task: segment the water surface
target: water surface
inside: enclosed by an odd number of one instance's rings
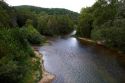
[[[56,79],[52,82],[55,83],[125,83],[125,71],[120,67],[115,58],[116,57],[112,57],[113,54],[108,51],[104,49],[99,48],[94,46],[88,45],[80,44],[76,38],[72,37],[68,38],[64,38],[60,39],[61,38],[54,39],[49,41],[52,42],[48,45],[43,46],[40,48],[40,52],[44,55],[44,64],[47,71],[52,73],[56,75]]]

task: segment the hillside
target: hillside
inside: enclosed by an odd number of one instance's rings
[[[17,26],[16,19],[16,14],[14,8],[8,6],[8,4],[4,2],[0,1],[0,27],[13,27]]]
[[[26,11],[33,12],[37,14],[43,13],[41,14],[55,15],[67,15],[73,19],[74,20],[78,20],[79,13],[71,11],[66,9],[60,8],[44,8],[32,6],[24,5],[20,6],[14,6],[14,8],[18,11],[23,11],[21,12]]]

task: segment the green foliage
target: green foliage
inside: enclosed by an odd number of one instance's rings
[[[111,23],[107,23],[109,24],[105,23],[105,24],[101,26],[101,29],[94,29],[96,30],[91,32],[93,33],[92,38],[95,39],[105,41],[105,44],[109,47],[117,48],[123,51],[125,51],[125,36],[124,38],[125,32],[125,26],[124,28],[125,24],[125,19],[118,19],[114,21]]]
[[[117,0],[99,0],[92,6],[93,10],[93,14],[92,12],[93,16],[93,25],[94,27],[98,27],[109,20],[113,20],[114,19],[117,12]]]
[[[0,1],[0,27],[13,27],[17,26],[16,18],[16,14],[14,9],[8,6],[9,5],[4,2]]]
[[[72,20],[67,16],[63,15],[57,15],[59,16],[55,15],[45,15],[47,16],[42,17],[44,16],[39,17],[39,19],[38,30],[39,30],[41,34],[51,36],[60,35],[64,35],[69,33],[73,31],[74,29]]]
[[[25,33],[25,38],[27,39],[29,43],[34,44],[42,44],[45,40],[45,39],[32,25],[32,20],[27,20],[26,25],[25,27],[21,28],[21,29],[23,33],[24,35]]]
[[[23,33],[19,28],[11,29],[1,28],[0,31],[0,82],[5,83],[34,83],[40,79],[41,77],[41,72],[40,63],[38,58],[35,58],[35,55],[33,51],[28,43],[25,39],[24,31]],[[32,60],[36,59],[35,62]],[[36,77],[37,75],[37,78],[34,79],[34,77]],[[37,74],[39,71],[39,75]]]
[[[68,16],[58,16],[57,18],[57,22],[58,26],[57,24],[58,29],[57,29],[59,32],[59,34],[63,35],[71,33],[74,29],[73,22]]]
[[[28,57],[34,56],[34,54],[32,50],[29,46],[27,42],[24,39],[20,31],[18,30],[20,29],[11,29],[13,30],[7,29],[1,29],[0,32],[0,66],[1,64],[0,69],[0,82],[9,83],[17,83],[18,81],[23,79],[23,76],[25,76],[25,74],[28,70],[30,66],[27,61]]]
[[[125,36],[124,38],[125,32],[125,19],[124,21],[125,17],[125,11],[124,13],[125,7],[125,1],[123,0],[97,0],[95,4],[91,7],[82,9],[80,16],[79,22],[78,33],[77,33],[79,36],[92,38],[92,39],[102,41],[104,42],[106,46],[110,47],[117,48],[120,50],[125,51],[125,42],[124,44],[125,40]]]
[[[37,18],[36,14],[32,13],[34,12],[27,11],[23,11],[19,10],[21,11],[16,11],[17,13],[17,22],[19,27],[23,27],[28,19],[32,20],[33,22],[32,23],[34,27],[37,27]]]
[[[87,38],[90,38],[91,37],[92,23],[93,19],[91,13],[92,9],[90,8],[85,8],[83,9],[82,9],[79,19],[80,19],[79,22],[79,27],[77,33],[79,35],[81,35]]]
[[[53,36],[58,35],[62,35],[70,33],[72,30],[73,32],[74,27],[73,26],[77,24],[76,21],[78,19],[78,15],[80,14],[64,9],[57,9],[59,8],[55,9],[57,8],[54,9],[42,8],[31,6],[15,6],[17,7],[13,7],[17,10],[18,15],[17,16],[17,21],[20,27],[21,27],[25,25],[26,25],[26,24],[27,19],[29,19],[33,21],[32,23],[33,27],[37,29],[42,35]],[[75,23],[74,25],[72,24]]]
[[[42,14],[55,15],[67,15],[73,20],[75,21],[73,22],[77,22],[79,14],[75,12],[65,9],[57,8],[45,8],[30,6],[25,5],[21,6],[16,6],[14,7],[17,11],[22,12],[33,12],[35,14],[40,14],[44,15]]]

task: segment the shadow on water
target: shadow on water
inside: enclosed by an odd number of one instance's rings
[[[44,63],[46,70],[56,75],[56,79],[52,82],[55,83],[125,83],[125,71],[121,68],[117,62],[116,57],[112,57],[116,53],[112,53],[103,48],[101,48],[97,46],[86,44],[81,44],[76,38],[72,37],[64,37],[62,38],[58,38],[50,39],[51,44],[49,45],[42,46],[40,49],[44,56]]]

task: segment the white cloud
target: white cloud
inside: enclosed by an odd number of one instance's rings
[[[43,7],[50,8],[64,8],[72,10],[77,12],[81,12],[80,11],[82,7],[90,6],[96,1],[94,0],[5,0],[7,3],[13,6],[22,5],[30,5]]]

